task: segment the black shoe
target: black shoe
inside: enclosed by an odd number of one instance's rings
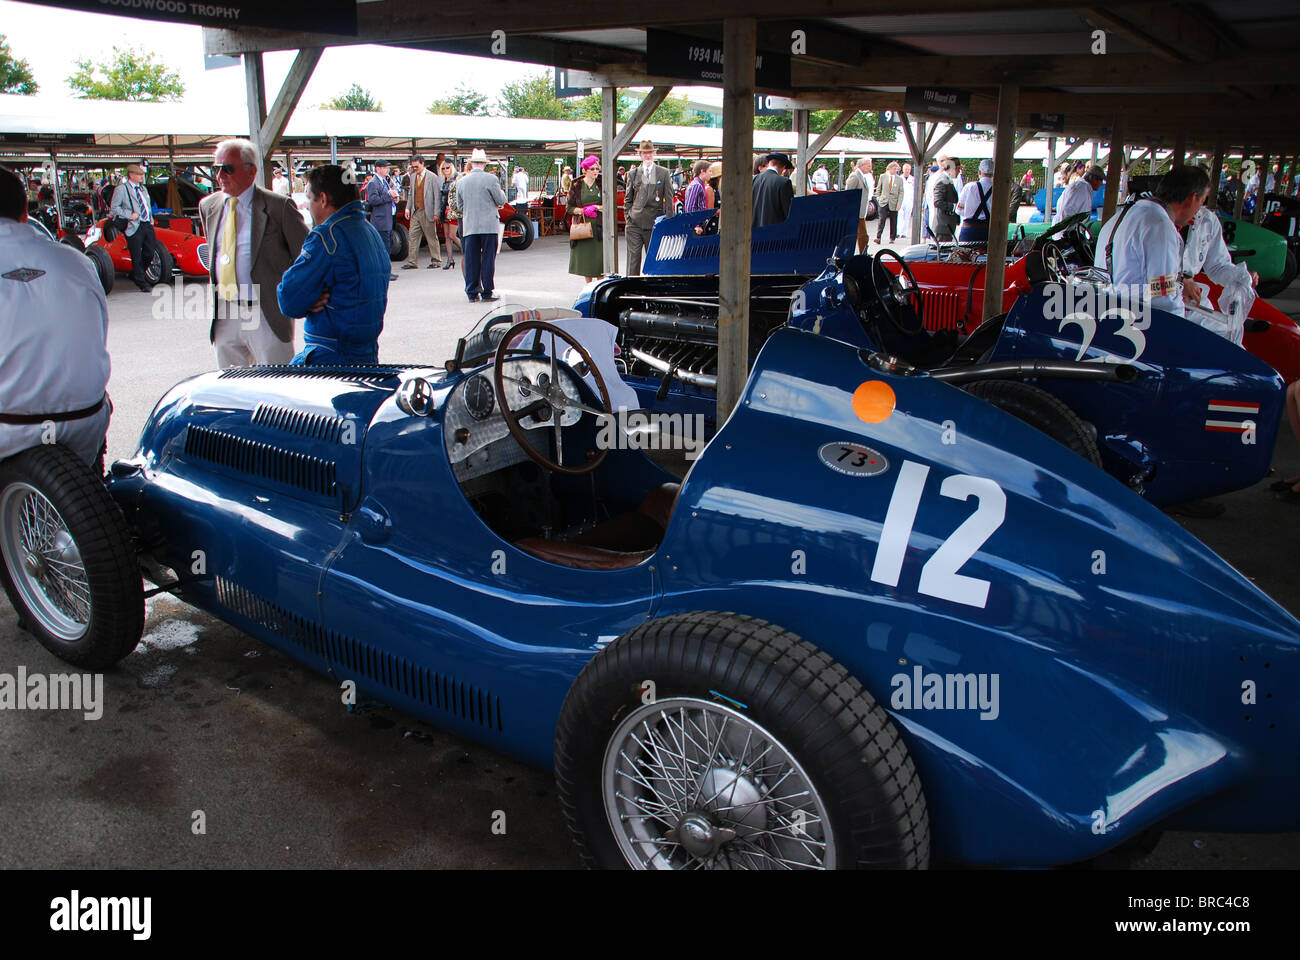
[[[495,295],[483,295],[481,298],[482,301],[487,302],[492,302],[499,301],[501,298]]]
[[[402,269],[416,269],[419,267],[415,264],[408,263],[403,265]]]
[[[455,264],[455,260],[449,260],[443,263],[442,269],[446,270],[452,268]]]
[[[146,283],[137,284],[138,289],[142,292],[151,293],[152,287]]]
[[[390,272],[390,278],[389,276],[390,281],[395,281],[399,277],[395,274],[391,274]]]
[[[1208,519],[1217,517],[1224,513],[1225,507],[1223,503],[1217,501],[1203,500],[1194,500],[1182,503],[1169,505],[1163,508],[1164,512],[1170,515],[1199,519]]]
[[[480,298],[476,295],[469,295],[468,298],[469,302],[479,302]]]

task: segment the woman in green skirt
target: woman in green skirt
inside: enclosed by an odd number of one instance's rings
[[[602,191],[599,181],[600,165],[598,156],[590,155],[582,161],[581,168],[583,176],[573,184],[569,197],[566,213],[571,229],[574,223],[581,223],[584,219],[593,224],[593,235],[590,239],[572,240],[568,272],[583,276],[589,282],[602,275],[604,270],[600,207],[602,200]]]

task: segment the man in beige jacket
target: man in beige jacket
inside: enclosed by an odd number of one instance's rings
[[[904,184],[897,161],[891,161],[877,185],[877,199],[879,206],[879,219],[875,243],[880,244],[886,221],[889,225],[891,235],[890,243],[895,242],[898,236],[897,229],[898,212],[902,204]]]
[[[217,145],[214,163],[219,190],[201,200],[199,210],[207,243],[210,282],[216,290],[210,334],[219,367],[288,363],[294,355],[294,320],[281,314],[275,291],[286,270],[297,259],[309,228],[290,197],[285,197],[256,185],[258,170],[256,149],[249,140],[226,140]]]

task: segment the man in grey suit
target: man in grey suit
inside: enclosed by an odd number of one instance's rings
[[[289,363],[294,354],[294,320],[281,314],[275,290],[287,268],[296,260],[309,228],[291,199],[257,186],[258,160],[254,145],[246,139],[222,141],[216,148],[214,166],[220,191],[202,199],[199,210],[209,250],[209,275],[216,292],[210,336],[220,367]]]
[[[441,175],[426,169],[424,157],[416,155],[409,163],[409,184],[406,195],[406,209],[410,219],[408,258],[402,269],[416,269],[418,265],[418,254],[422,235],[427,240],[431,256],[430,269],[442,266],[441,249],[437,234],[436,219],[437,205],[442,183]]]
[[[627,176],[625,199],[628,275],[639,275],[644,250],[648,248],[656,219],[661,216],[671,216],[673,212],[673,191],[670,172],[664,167],[654,163],[655,146],[651,140],[642,140],[638,152],[643,162],[631,170]]]
[[[109,217],[125,219],[128,223],[124,231],[132,262],[132,277],[140,291],[147,292],[153,287],[146,275],[146,269],[151,263],[159,244],[154,229],[150,202],[143,184],[145,168],[137,164],[127,164],[127,177],[116,188],[111,199]]]
[[[470,302],[500,300],[494,293],[495,263],[498,244],[499,209],[506,201],[506,196],[497,177],[485,171],[487,156],[480,147],[473,151],[471,158],[472,171],[456,183],[457,200],[461,213],[461,225],[463,236],[463,256],[465,272],[465,292]]]

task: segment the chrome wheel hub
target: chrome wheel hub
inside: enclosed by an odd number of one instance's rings
[[[86,633],[91,618],[90,587],[80,551],[63,518],[45,495],[29,484],[19,482],[8,485],[0,496],[0,551],[29,613],[48,632],[61,640],[76,641]]]
[[[606,748],[602,777],[606,817],[622,854],[633,867],[660,869],[823,869],[835,866],[834,840],[825,805],[808,775],[781,742],[744,712],[718,702],[689,698],[674,698],[638,707],[621,722]]]

